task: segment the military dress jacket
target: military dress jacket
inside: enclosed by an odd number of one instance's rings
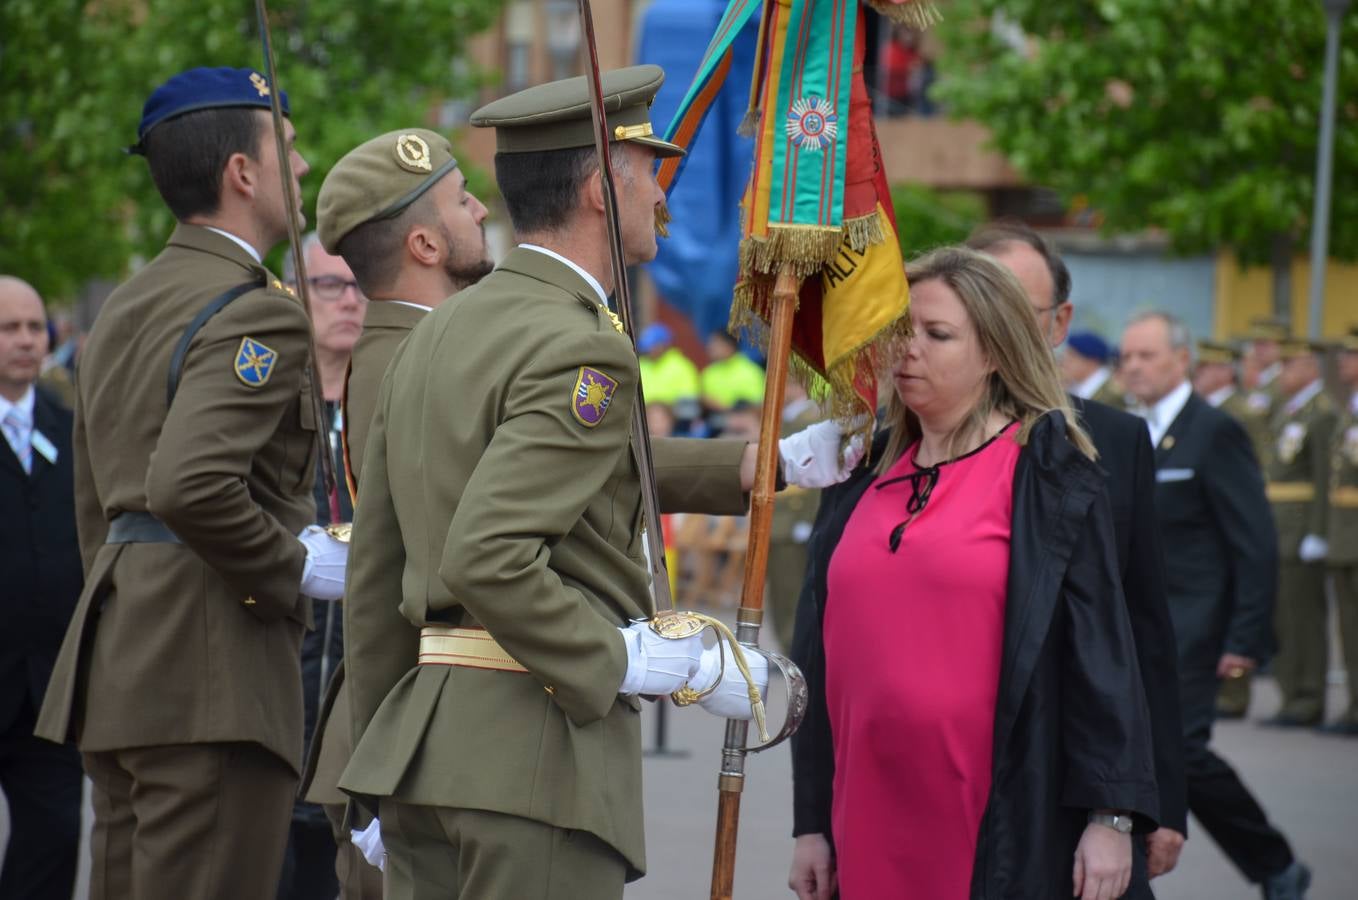
[[[1235,389],[1218,407],[1242,425],[1249,438],[1257,460],[1261,467],[1267,467],[1273,451],[1273,439],[1267,412],[1262,412],[1252,406],[1247,395]]]
[[[1331,565],[1340,566],[1358,565],[1358,392],[1351,396],[1348,408],[1338,422],[1333,443],[1329,500],[1329,524],[1328,529],[1329,553],[1327,560]]]
[[[295,536],[316,517],[312,493],[317,439],[308,372],[309,324],[301,304],[237,243],[205,228],[181,223],[160,255],[112,293],[96,321],[80,362],[73,442],[78,535],[87,579],[64,640],[36,730],[39,736],[60,742],[73,735],[84,752],[200,742],[255,742],[300,769],[303,721],[299,652],[303,631],[310,619],[310,601],[299,593],[306,552]],[[259,283],[204,323],[190,345],[172,406],[167,404],[167,379],[174,347],[198,312],[224,291],[247,282]],[[111,521],[123,512],[151,514],[170,529],[180,542],[106,543]]]
[[[362,332],[352,351],[343,393],[342,436],[346,480],[352,491],[356,489],[362,462],[362,455],[383,375],[401,343],[427,313],[427,309],[398,301],[371,300],[366,311]],[[333,674],[320,710],[299,791],[309,802],[336,805],[345,804],[349,798],[338,789],[338,780],[352,752],[350,729],[349,693],[342,661]],[[406,647],[394,651],[406,659],[413,657],[418,648],[418,632],[405,628]]]
[[[618,627],[653,613],[641,535],[641,485],[630,446],[632,411],[639,375],[632,343],[615,328],[592,287],[565,263],[521,247],[480,283],[452,297],[414,329],[387,370],[365,450],[346,593],[346,665],[356,743],[339,786],[369,805],[377,797],[424,805],[496,811],[595,834],[620,852],[635,878],[644,868],[639,702],[618,693],[628,663]],[[738,478],[744,442],[658,440],[654,463],[664,510],[743,514],[747,502]],[[421,664],[388,648],[408,646],[410,632],[427,623],[484,627],[528,673]]]
[[[1294,410],[1289,411],[1287,399],[1277,407],[1272,423],[1274,443],[1266,469],[1267,493],[1272,506],[1279,539],[1280,560],[1291,562],[1298,561],[1301,541],[1307,534],[1324,538],[1327,534],[1332,441],[1337,421],[1337,415],[1328,396],[1321,390]]]

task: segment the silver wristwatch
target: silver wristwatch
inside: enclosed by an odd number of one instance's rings
[[[1110,813],[1090,812],[1088,816],[1088,823],[1101,825],[1112,829],[1121,834],[1130,834],[1133,830],[1133,820],[1130,815],[1118,813]]]

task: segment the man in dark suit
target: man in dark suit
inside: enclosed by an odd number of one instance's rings
[[[1118,560],[1151,722],[1162,827],[1147,837],[1147,862],[1151,877],[1166,873],[1175,867],[1187,830],[1187,804],[1178,681],[1174,651],[1174,635],[1166,600],[1163,559],[1152,497],[1154,478],[1152,452],[1144,424],[1136,417],[1103,404],[1071,396],[1072,403],[1099,453],[1099,463],[1107,474],[1107,487],[1113,513]],[[967,239],[968,246],[987,253],[1009,268],[1024,287],[1042,330],[1053,350],[1065,341],[1073,315],[1070,274],[1061,258],[1039,234],[1021,223],[1002,222],[984,226]]]
[[[1246,431],[1233,419],[1194,394],[1189,380],[1191,337],[1181,322],[1168,314],[1150,313],[1133,318],[1122,337],[1122,364],[1126,387],[1138,402],[1155,448],[1156,479],[1155,506],[1165,548],[1166,580],[1177,643],[1189,808],[1247,879],[1262,884],[1266,900],[1298,900],[1304,896],[1311,877],[1229,765],[1208,748],[1220,681],[1252,670],[1273,652],[1271,618],[1278,573],[1277,539],[1261,472]]]
[[[35,385],[48,344],[45,313],[38,292],[19,278],[0,276],[0,427],[5,439],[0,442],[0,647],[0,781],[11,813],[11,837],[0,873],[0,900],[15,898],[69,900],[73,889],[79,836],[82,770],[75,747],[51,744],[33,736],[34,724],[62,638],[82,586],[82,569],[76,536],[71,445],[72,413]]]

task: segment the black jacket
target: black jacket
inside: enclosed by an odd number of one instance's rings
[[[1145,420],[1103,404],[1072,397],[1074,408],[1098,450],[1112,512],[1119,570],[1150,716],[1161,824],[1187,835],[1187,795],[1179,680],[1176,666],[1175,635],[1168,604],[1160,525],[1157,519],[1154,460]]]
[[[71,440],[73,414],[40,388],[35,389],[34,427],[57,448],[55,465],[35,450],[32,454],[32,472],[26,474],[7,440],[0,436],[0,700],[0,734],[15,722],[26,698],[36,713],[42,702],[55,660],[83,584],[83,568],[76,537]]]
[[[1129,624],[1117,574],[1111,519],[1101,471],[1066,440],[1063,418],[1051,414],[1037,423],[1019,457],[1014,479],[1012,536],[1000,679],[995,722],[992,788],[981,825],[971,892],[973,900],[1069,897],[1073,854],[1091,808],[1115,808],[1136,812],[1139,832],[1155,828],[1158,810],[1148,719]],[[876,475],[862,466],[846,482],[826,492],[810,543],[810,562],[798,616],[792,656],[807,676],[812,698],[805,720],[793,740],[794,834],[822,833],[829,837],[834,762],[824,689],[823,619],[829,562],[850,514]],[[1126,896],[1150,896],[1143,879]]]
[[[1179,667],[1187,678],[1214,672],[1222,652],[1230,652],[1265,662],[1273,651],[1272,614],[1278,567],[1278,542],[1261,472],[1246,431],[1231,417],[1192,394],[1156,449],[1156,509],[1166,547],[1166,572],[1171,612],[1178,641]]]

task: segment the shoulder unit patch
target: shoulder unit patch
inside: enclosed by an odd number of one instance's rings
[[[239,381],[252,388],[262,387],[269,379],[278,357],[276,351],[248,336],[242,339],[235,360],[234,369]]]
[[[601,422],[610,404],[618,385],[616,381],[597,369],[583,365],[579,370],[571,399],[571,411],[576,420],[587,427],[595,427]]]

